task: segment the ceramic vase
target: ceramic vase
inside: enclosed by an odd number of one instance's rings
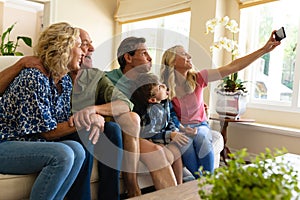
[[[217,93],[216,110],[220,117],[222,118],[239,119],[242,114],[246,112],[247,99],[248,93],[245,93],[241,91],[233,92],[225,92],[218,90],[215,92]]]

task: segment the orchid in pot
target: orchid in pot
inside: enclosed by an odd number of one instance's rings
[[[238,73],[236,72],[224,78],[218,86],[216,91],[218,95],[216,110],[218,114],[222,117],[237,118],[245,112],[247,91],[244,85],[245,82],[238,78]],[[210,48],[211,53],[212,52],[223,49],[227,50],[231,55],[231,60],[233,60],[237,57],[239,53],[238,48],[238,44],[236,39],[236,35],[239,31],[238,24],[234,19],[231,19],[227,16],[220,18],[215,18],[209,19],[206,23],[206,33],[214,33],[217,27],[221,26],[230,32],[231,38],[226,37],[226,36],[218,38],[218,40],[214,42]],[[222,99],[218,98],[222,95]],[[242,101],[239,100],[242,99]]]

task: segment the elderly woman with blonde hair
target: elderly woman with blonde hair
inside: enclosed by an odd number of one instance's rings
[[[41,70],[34,68],[24,68],[8,87],[4,93],[0,101],[0,173],[7,174],[24,174],[39,173],[35,181],[30,195],[30,199],[63,199],[67,193],[77,176],[80,170],[85,157],[85,151],[79,142],[68,140],[61,141],[60,138],[70,134],[76,132],[76,127],[70,127],[68,121],[71,114],[71,107],[70,102],[72,87],[72,80],[66,73],[78,70],[82,55],[82,52],[80,48],[81,42],[78,29],[71,26],[67,23],[62,22],[54,24],[45,29],[40,36],[37,44],[35,48],[35,55],[41,60]],[[95,125],[90,136],[94,143],[98,140],[99,133]],[[98,116],[91,116],[97,122]]]

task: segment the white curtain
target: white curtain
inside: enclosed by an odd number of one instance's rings
[[[190,9],[191,0],[118,0],[118,6],[117,10],[115,14],[115,20],[121,23],[131,22],[137,20],[151,18],[165,15],[178,12],[181,11]]]

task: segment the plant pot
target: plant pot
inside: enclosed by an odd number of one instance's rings
[[[218,90],[215,92],[217,93],[216,110],[220,117],[224,118],[239,119],[242,114],[246,111],[247,98],[248,94],[241,91],[234,92],[225,92]]]

